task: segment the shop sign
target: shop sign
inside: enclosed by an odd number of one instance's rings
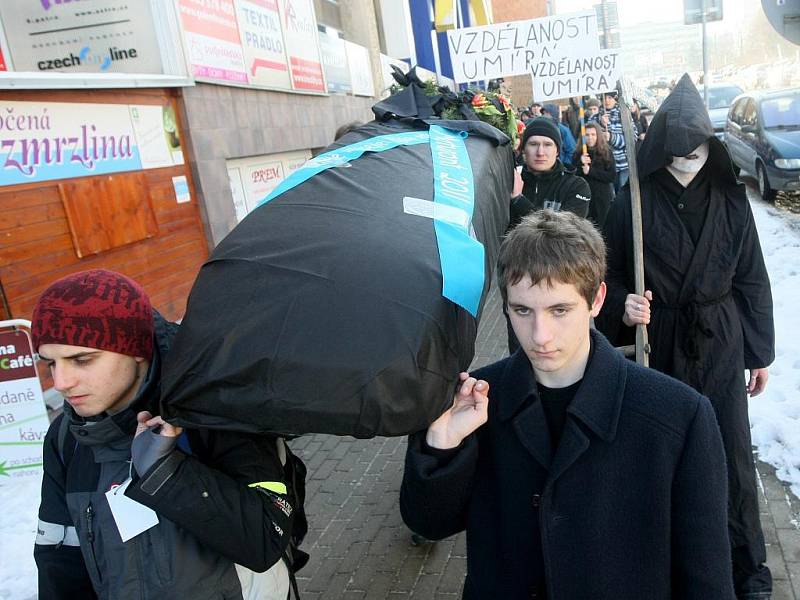
[[[18,102],[14,101],[0,101],[0,186],[162,167],[184,163],[172,107],[114,104]]]
[[[345,42],[353,95],[374,96],[374,91],[371,64],[368,49],[352,42]]]
[[[277,0],[237,0],[236,4],[239,32],[244,55],[244,59],[248,80],[251,84],[282,89],[291,89],[291,81]]]
[[[317,92],[326,92],[318,43],[318,31],[313,8],[312,0],[279,0],[285,41],[289,58],[293,89]]]
[[[73,2],[17,0],[3,0],[0,4],[0,16],[7,39],[9,53],[16,71],[160,74],[163,70],[150,2],[103,2],[96,0]]]
[[[347,93],[352,90],[345,46],[345,42],[340,36],[340,32],[330,27],[320,26],[319,41],[328,93]]]
[[[233,0],[179,0],[178,4],[181,22],[184,31],[192,74],[198,78],[226,83],[248,83],[248,78],[245,69],[243,48],[241,43]]]
[[[40,383],[36,371],[34,355],[28,334],[23,331],[7,331],[0,334],[0,485],[14,479],[29,476],[40,476],[42,471],[42,446],[49,423]]]

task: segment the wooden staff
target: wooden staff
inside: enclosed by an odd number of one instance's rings
[[[631,200],[633,235],[634,281],[636,294],[643,296],[645,291],[644,273],[642,212],[642,207],[637,165],[635,153],[635,137],[633,133],[631,112],[625,100],[623,92],[622,77],[618,83],[618,100],[629,168],[629,183]],[[637,323],[636,328],[635,355],[636,362],[644,366],[649,366],[649,355],[650,350],[646,325]]]

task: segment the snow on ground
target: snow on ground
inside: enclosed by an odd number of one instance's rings
[[[795,495],[800,496],[800,216],[782,211],[760,200],[751,202],[772,287],[776,332],[776,359],[771,367],[767,388],[763,394],[750,399],[749,405],[753,442],[761,459],[776,467],[778,477],[790,484]]]
[[[41,484],[41,477],[30,477],[23,479],[12,479],[4,477],[0,485],[0,600],[34,600],[37,595],[37,574],[33,556],[33,542],[36,536],[37,522],[37,514]]]
[[[791,483],[794,494],[800,497],[800,217],[780,210],[760,200],[749,190],[754,215],[772,285],[777,337],[776,359],[771,369],[766,392],[750,400],[750,409],[753,443],[758,447],[759,457],[777,468],[778,478]],[[32,554],[32,547],[36,532],[40,484],[38,477],[25,480],[4,480],[0,485],[0,600],[28,600],[36,597],[36,570]]]

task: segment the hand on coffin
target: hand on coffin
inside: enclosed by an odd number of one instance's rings
[[[457,447],[469,435],[487,421],[488,415],[488,400],[489,385],[486,381],[473,379],[466,371],[459,374],[461,385],[454,397],[453,406],[429,426],[426,436],[426,442],[430,447],[440,449],[448,449]]]
[[[521,174],[522,167],[516,167],[514,170],[514,181],[512,194],[512,198],[521,195],[523,191],[524,183],[522,179]]]

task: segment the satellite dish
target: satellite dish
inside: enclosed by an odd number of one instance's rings
[[[767,18],[774,29],[784,38],[792,43],[800,45],[800,0],[762,0],[762,7]]]

